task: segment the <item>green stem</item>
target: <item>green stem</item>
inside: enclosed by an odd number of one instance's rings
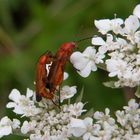
[[[106,65],[103,63],[99,63],[101,64],[97,64],[97,67],[100,69],[107,71]]]

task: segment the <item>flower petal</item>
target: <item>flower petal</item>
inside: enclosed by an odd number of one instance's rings
[[[11,126],[2,126],[4,127],[0,127],[0,138],[6,135],[8,135],[12,133],[12,129]]]
[[[76,137],[79,137],[83,135],[86,131],[86,127],[83,120],[79,119],[71,118],[70,126],[70,130],[72,134]]]
[[[72,97],[76,94],[77,90],[76,91],[76,86],[71,86],[73,87],[68,86],[64,86],[61,90],[60,92],[61,96],[61,101],[62,103],[64,99],[67,99]]]
[[[17,119],[13,119],[12,128],[15,129],[20,128],[20,127],[19,124],[20,126],[20,121]]]
[[[91,71],[91,65],[92,64],[88,63],[85,68],[80,71],[77,71],[81,76],[85,78],[88,77]]]
[[[111,30],[111,21],[108,19],[103,19],[101,20],[95,20],[94,22],[95,26],[99,29],[99,33],[100,31],[102,34],[106,34],[107,32]]]
[[[29,98],[33,96],[34,92],[28,88],[27,87],[26,96],[28,98]]]
[[[133,13],[135,15],[139,18],[140,18],[140,4],[139,4],[134,8]]]
[[[137,31],[135,34],[135,41],[136,43],[140,43],[140,31]]]
[[[22,127],[21,126],[21,131],[23,134],[27,134],[30,130],[29,127],[30,129],[30,125],[28,121],[24,121]]]
[[[19,102],[20,97],[21,99],[21,94],[20,93],[17,89],[13,89],[10,94],[9,97],[9,99],[14,101],[15,102]]]
[[[94,55],[95,55],[96,51],[97,50],[93,47],[90,46],[86,48],[83,53],[84,56],[90,57]]]
[[[9,125],[13,122],[6,116],[4,117],[0,120],[0,125]]]
[[[7,103],[6,107],[8,108],[12,108],[16,106],[17,105],[13,102],[8,102],[10,103]]]
[[[105,45],[105,41],[100,37],[93,37],[92,40],[92,44],[95,45]]]
[[[87,126],[91,126],[93,122],[93,119],[89,117],[86,117],[84,120],[85,125]]]
[[[132,15],[130,15],[125,21],[125,27],[126,33],[131,34],[129,33],[133,33],[138,29],[140,25],[138,24],[140,24],[138,18],[136,16]]]
[[[84,58],[83,54],[79,52],[75,52],[71,55],[70,60],[72,64],[73,64],[76,69],[80,70],[84,68],[88,61],[88,60]]]
[[[17,105],[14,109],[13,112],[15,112],[17,114],[24,114],[24,111],[22,110],[23,106],[21,109],[21,107]]]
[[[92,63],[91,69],[92,71],[96,71],[97,69],[97,67],[95,63]]]

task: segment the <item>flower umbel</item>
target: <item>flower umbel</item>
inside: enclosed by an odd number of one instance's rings
[[[88,77],[91,72],[92,71],[96,71],[98,67],[109,72],[109,77],[116,77],[119,79],[116,81],[114,81],[114,87],[122,87],[126,86],[131,87],[135,87],[140,85],[140,52],[140,5],[137,5],[134,9],[133,14],[124,20],[120,18],[108,19],[95,20],[95,25],[101,34],[100,36],[94,36],[92,39],[92,46],[86,48],[84,52],[83,53],[79,52],[74,52],[71,56],[71,61],[73,65],[77,70],[78,73],[83,77]]]

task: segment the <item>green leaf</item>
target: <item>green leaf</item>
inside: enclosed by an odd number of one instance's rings
[[[77,103],[82,101],[84,91],[84,87],[82,87],[81,91],[79,96],[77,97],[75,102]]]
[[[140,97],[140,86],[138,86],[136,91],[135,94],[139,99]]]
[[[120,87],[116,87],[115,84],[116,81],[109,81],[107,82],[103,82],[103,85],[110,88],[122,88]]]
[[[83,115],[82,118],[91,117],[93,116],[94,110],[92,107],[90,110],[86,112],[87,113]]]

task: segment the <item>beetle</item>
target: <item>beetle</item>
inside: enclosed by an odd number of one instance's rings
[[[89,38],[85,38],[78,41],[72,42],[68,42],[61,45],[61,46],[56,53],[54,57],[49,51],[44,54],[41,56],[37,65],[36,80],[36,97],[37,101],[39,101],[44,97],[51,100],[55,105],[55,103],[53,100],[55,92],[59,90],[59,88],[63,81],[64,73],[64,69],[66,64],[74,50],[77,46],[76,45],[77,43],[87,39],[91,39],[93,37],[87,37]],[[46,65],[48,66],[46,70]],[[60,99],[60,96],[59,94],[59,98]],[[61,101],[59,100],[59,102]]]
[[[39,101],[43,98],[41,97],[44,97],[48,99],[52,99],[51,100],[53,99],[52,93],[51,95],[46,88],[46,85],[48,73],[50,71],[48,71],[53,60],[53,54],[52,56],[51,52],[47,51],[47,52],[40,56],[40,57],[37,64],[36,73],[36,81],[35,85],[36,95],[36,100]],[[48,66],[48,70],[46,69],[46,65]]]
[[[58,50],[56,53],[55,57],[54,55],[55,58],[52,63],[51,68],[50,66],[50,71],[47,78],[46,84],[46,88],[49,89],[49,94],[52,95],[56,92],[54,91],[57,91],[62,83],[64,75],[64,69],[66,64],[74,50],[75,47],[76,49],[76,43],[74,42],[70,42],[66,43],[62,44],[62,45]]]

